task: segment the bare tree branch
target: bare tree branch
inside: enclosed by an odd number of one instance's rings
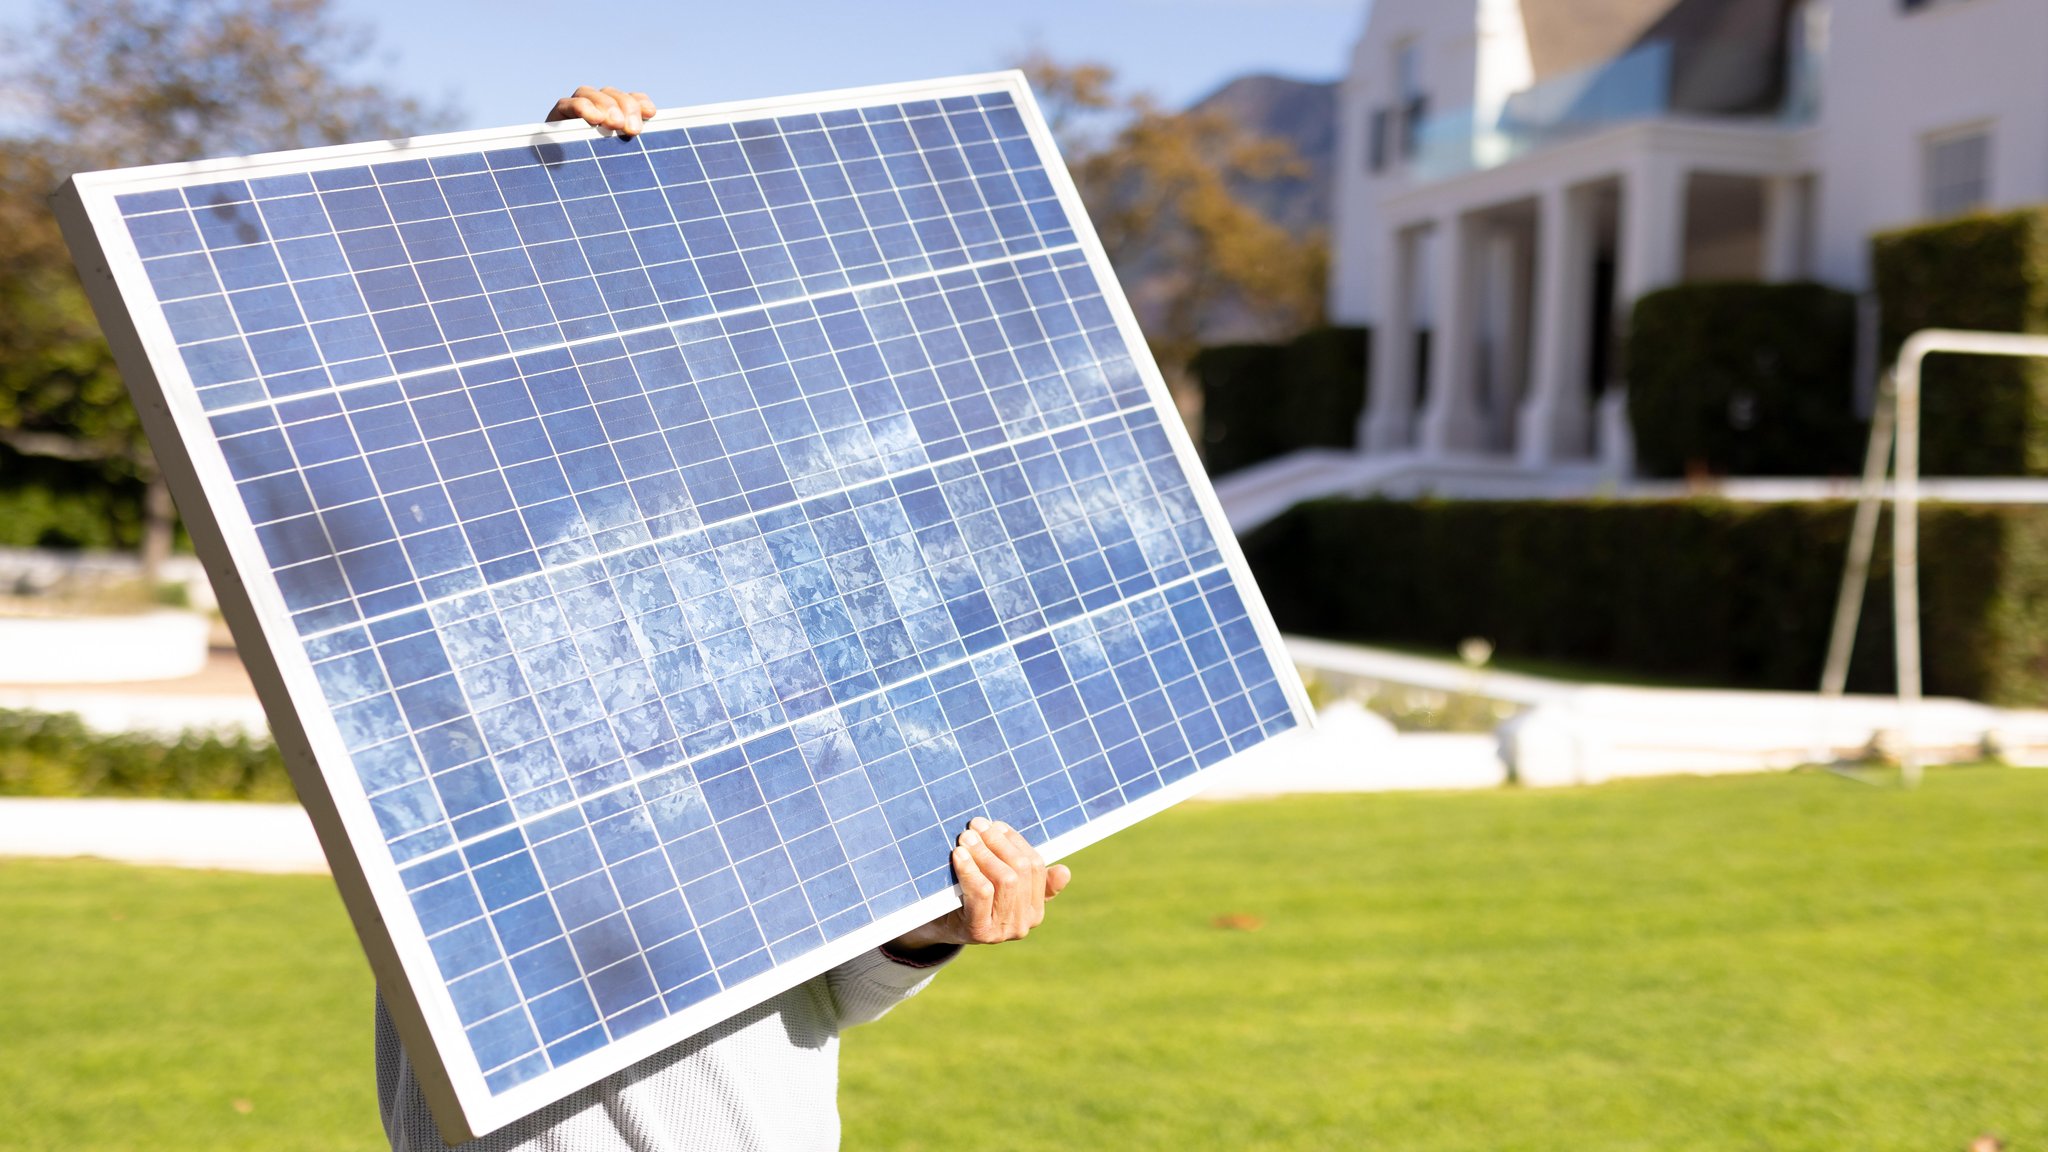
[[[0,429],[0,443],[21,455],[50,458],[75,462],[95,462],[107,460],[122,453],[107,446],[59,434]]]

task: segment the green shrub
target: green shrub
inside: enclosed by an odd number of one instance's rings
[[[1851,295],[1816,284],[1705,283],[1670,288],[1646,295],[1635,305],[1626,349],[1630,412],[1639,468],[1645,475],[1670,477],[1702,472],[1718,475],[1837,475],[1857,472],[1866,433],[1854,407],[1855,305]]]
[[[1853,508],[1847,503],[1745,504],[1721,501],[1547,502],[1324,500],[1298,506],[1248,537],[1244,547],[1282,628],[1317,635],[1451,647],[1468,636],[1487,636],[1504,657],[1559,659],[1733,686],[1811,690],[1819,683]],[[1924,673],[1927,691],[2032,707],[2048,696],[2048,507],[1929,505],[1923,510],[1921,568]],[[1893,683],[1888,551],[1879,547],[1850,681],[1859,690],[1889,691]]]
[[[106,735],[89,731],[75,715],[0,710],[0,795],[293,801],[296,794],[274,745],[248,736],[188,733],[174,740],[143,734]]]
[[[80,549],[131,549],[139,543],[139,514],[139,501],[131,505],[106,492],[62,491],[36,486],[0,490],[0,547]]]
[[[36,547],[108,549],[133,548],[140,542],[142,522],[142,486],[136,482],[108,480],[97,467],[45,458],[20,456],[0,446],[0,547]]]
[[[1890,364],[1907,335],[1927,327],[2048,334],[2048,207],[1992,215],[1982,215],[1877,235],[1872,242],[1873,279],[1882,301],[1884,358]],[[1932,475],[2048,475],[2048,360],[1938,355],[1928,359],[1923,375],[1922,467]]]
[[[1193,363],[1203,395],[1202,448],[1209,473],[1219,475],[1305,447],[1350,447],[1354,442],[1356,424],[1365,402],[1369,339],[1367,329],[1326,327],[1310,331],[1286,343],[1226,345],[1202,349]]]

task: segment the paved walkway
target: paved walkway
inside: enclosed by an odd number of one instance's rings
[[[61,684],[0,683],[0,709],[77,714],[89,728],[105,732],[150,732],[169,736],[194,727],[267,737],[267,721],[241,660],[231,648],[215,648],[200,673],[179,679],[125,683]]]
[[[165,800],[0,798],[0,856],[67,857],[87,856],[130,863],[259,872],[324,872],[328,868],[308,817],[298,805]]]

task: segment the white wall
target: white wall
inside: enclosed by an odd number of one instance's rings
[[[1370,274],[1381,255],[1371,225],[1374,218],[1366,169],[1371,95],[1367,75],[1373,70],[1364,59],[1364,39],[1362,35],[1338,90],[1336,154],[1333,167],[1330,282],[1327,309],[1331,323],[1355,325],[1366,323],[1372,313]]]
[[[1470,49],[1477,64],[1469,100],[1483,122],[1494,122],[1510,96],[1531,86],[1535,81],[1534,67],[1519,0],[1478,0],[1475,27],[1475,42]]]
[[[1366,324],[1376,318],[1381,304],[1373,298],[1375,274],[1382,259],[1376,204],[1383,193],[1406,184],[1406,174],[1393,162],[1377,177],[1367,170],[1370,117],[1374,109],[1399,107],[1396,47],[1411,39],[1421,45],[1421,83],[1431,114],[1471,107],[1481,95],[1482,56],[1489,62],[1486,71],[1498,70],[1500,36],[1511,31],[1525,71],[1528,51],[1522,38],[1518,0],[1374,0],[1339,93],[1338,146],[1333,207],[1330,312],[1333,323]],[[1488,92],[1506,82],[1489,76]],[[1482,25],[1486,30],[1487,51],[1482,53]],[[1497,10],[1512,9],[1509,17]]]
[[[1898,0],[1834,0],[1821,112],[1814,153],[1819,180],[1817,271],[1821,279],[1856,290],[1868,285],[1868,244],[1871,233],[1919,222],[1925,214],[1923,143],[1928,134],[1979,122],[1991,125],[1990,208],[2008,208],[2048,200],[2048,3],[2043,0],[1938,0],[1929,8],[1905,13]]]

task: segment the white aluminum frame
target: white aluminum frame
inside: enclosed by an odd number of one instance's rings
[[[958,887],[918,901],[852,934],[495,1096],[488,1089],[334,721],[114,198],[118,194],[179,187],[205,176],[250,178],[612,135],[579,122],[478,131],[78,175],[58,190],[53,203],[85,285],[271,723],[271,727],[443,1135],[452,1143],[489,1133],[959,906]],[[1205,516],[1301,729],[1315,721],[1310,704],[1092,224],[1022,72],[1013,71],[661,111],[650,123],[664,129],[911,100],[1002,92],[1013,96]],[[1068,855],[1200,791],[1233,756],[1040,846],[1049,860]]]
[[[1927,356],[1937,353],[2048,359],[2048,336],[1925,328],[1904,340],[1891,376],[1893,418],[1887,419],[1882,395],[1873,420],[1862,487],[1822,685],[1823,696],[1839,696],[1844,690],[1866,575],[1874,545],[1877,509],[1884,496],[1885,456],[1895,456],[1893,540],[1894,623],[1902,778],[1907,789],[1919,786],[1923,772],[1914,729],[1922,692],[1918,583],[1919,426],[1922,367]]]

